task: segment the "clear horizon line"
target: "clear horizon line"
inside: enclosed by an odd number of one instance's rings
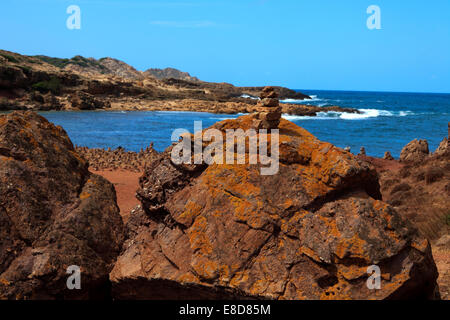
[[[290,90],[303,91],[328,91],[349,92],[363,92],[384,93],[407,93],[428,94],[450,94],[450,92],[439,92],[419,91],[398,91],[394,90],[390,91],[382,90],[359,90],[339,89],[314,89],[300,88],[302,89],[296,88],[294,88],[286,87],[292,89]]]

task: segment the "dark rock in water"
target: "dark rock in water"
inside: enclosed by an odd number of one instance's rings
[[[429,156],[429,149],[427,140],[420,140],[414,139],[414,140],[407,144],[401,151],[400,157],[400,161],[407,162],[418,162],[422,161],[427,157]]]
[[[393,208],[381,201],[377,172],[371,165],[328,143],[322,142],[305,130],[282,118],[279,127],[279,172],[273,175],[261,175],[261,164],[221,164],[181,166],[171,163],[171,146],[146,170],[140,181],[139,198],[142,204],[133,211],[127,225],[129,238],[110,275],[113,297],[117,299],[222,299],[246,298],[269,299],[391,299],[422,298],[431,296],[435,289],[437,272],[428,241],[418,236],[415,229],[399,216]],[[229,129],[251,129],[256,118],[255,114],[217,123],[212,127],[224,133]],[[381,270],[381,286],[379,290],[368,289],[368,266],[377,265]]]
[[[108,275],[117,256],[124,238],[124,229],[116,202],[116,197],[113,185],[101,177],[90,173],[87,168],[87,162],[78,155],[66,133],[61,127],[55,126],[42,117],[32,112],[15,112],[0,116],[0,299],[74,299],[103,298],[108,295]],[[66,284],[67,278],[71,275],[66,273],[68,266],[77,265],[81,268],[81,290],[68,290]]]

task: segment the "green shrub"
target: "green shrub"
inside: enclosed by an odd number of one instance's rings
[[[26,66],[17,66],[21,69],[22,69],[23,72],[28,75],[29,74],[31,73],[32,69],[30,67]]]
[[[39,55],[35,57],[45,62],[62,69],[66,66],[70,64],[78,65],[85,68],[90,67],[98,68],[104,72],[107,68],[102,65],[97,61],[88,59],[79,55],[75,56],[74,57],[70,59],[62,58],[56,58],[45,56]]]
[[[42,93],[52,92],[54,94],[59,94],[61,89],[60,79],[53,77],[48,81],[44,81],[33,84],[32,87],[33,89],[38,91]]]
[[[8,60],[9,61],[15,63],[19,63],[19,61],[14,57],[10,55],[6,54],[0,54],[2,56]]]
[[[447,214],[445,217],[445,222],[449,227],[450,225],[450,214]]]
[[[50,57],[39,55],[35,57],[47,63],[57,67],[59,68],[63,68],[69,63],[69,59],[57,58]]]

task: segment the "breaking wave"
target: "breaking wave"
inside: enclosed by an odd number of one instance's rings
[[[340,119],[347,120],[361,120],[380,117],[393,117],[414,115],[414,113],[410,111],[399,111],[397,112],[385,110],[371,109],[358,109],[359,113],[338,112],[334,111],[324,112],[318,112],[316,116],[301,116],[284,114],[283,118],[293,121],[294,120],[304,120],[308,119],[321,120]]]

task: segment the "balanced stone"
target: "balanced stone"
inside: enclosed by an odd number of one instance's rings
[[[366,155],[366,152],[365,147],[362,146],[360,149],[360,153],[358,154],[362,155]]]
[[[278,98],[278,94],[277,93],[273,87],[267,86],[262,89],[260,96],[261,99],[270,98]]]
[[[279,102],[278,99],[274,98],[265,98],[261,100],[261,104],[266,107],[275,107],[279,106]]]
[[[261,100],[260,100],[255,108],[254,107],[255,117],[254,126],[259,129],[274,129],[278,128],[280,121],[282,113],[282,109],[279,105],[278,95],[273,87],[265,87],[262,91],[260,95]]]
[[[386,151],[384,155],[383,159],[388,160],[394,160],[394,159],[390,152],[388,151]]]

